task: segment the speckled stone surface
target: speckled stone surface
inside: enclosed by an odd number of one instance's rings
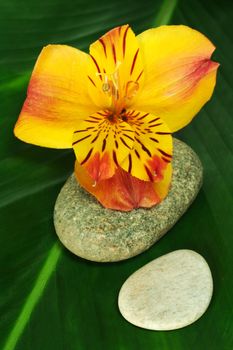
[[[207,263],[203,257],[197,253],[191,250],[177,250],[156,259],[142,267],[129,277],[123,285],[120,291],[118,301],[119,309],[125,319],[136,326],[152,330],[172,330],[184,327],[194,322],[201,317],[206,310],[212,297],[213,289],[213,282],[211,272]]]
[[[158,205],[149,209],[145,209],[141,208],[128,212],[115,211],[103,208],[96,199],[80,187],[76,181],[74,175],[69,178],[60,193],[55,204],[54,219],[55,228],[60,240],[70,251],[79,256],[89,260],[101,262],[120,261],[134,256],[148,249],[170,229],[183,214],[187,209],[195,198],[202,184],[202,166],[198,157],[191,148],[181,141],[174,139],[173,174],[171,188],[167,197]]]

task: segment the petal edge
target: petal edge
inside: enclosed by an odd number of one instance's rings
[[[210,59],[215,47],[205,36],[197,31],[186,26],[162,26],[158,28],[148,30],[137,36],[144,61],[145,67],[145,79],[144,88],[137,100],[134,107],[138,109],[153,113],[161,117],[169,127],[172,132],[176,131],[188,124],[210,98],[213,92],[216,81],[216,72],[219,64],[211,61]]]

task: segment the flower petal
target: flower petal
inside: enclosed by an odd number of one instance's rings
[[[145,74],[145,78],[144,87],[134,106],[135,109],[141,110],[153,113],[161,117],[166,123],[172,132],[173,132],[183,127],[190,122],[195,115],[210,98],[214,89],[216,78],[217,63],[211,61],[210,58],[215,48],[213,44],[203,35],[197,31],[185,26],[162,26],[158,28],[148,30],[137,36],[144,64]]]
[[[79,124],[79,128],[74,133],[73,142],[73,146],[78,162],[87,169],[89,174],[95,182],[112,177],[114,175],[116,167],[126,158],[132,148],[134,141],[134,133],[131,127],[125,122],[117,119],[114,115],[104,111],[100,111],[94,114],[93,114]]]
[[[101,91],[105,90],[105,96],[109,95],[109,103],[107,107],[105,104],[104,108],[111,106],[113,97],[118,102],[114,105],[118,104],[120,109],[122,105],[131,105],[137,92],[139,91],[143,84],[144,73],[143,72],[143,66],[138,42],[134,34],[129,25],[124,25],[111,30],[90,46],[90,53],[92,60],[92,71],[90,71],[90,75],[93,82],[92,87],[94,92],[94,85]],[[92,92],[91,96],[95,96]],[[100,100],[98,96],[96,100]]]
[[[159,203],[167,194],[170,187],[171,177],[171,164],[169,164],[164,174],[164,179],[157,183],[148,182],[140,180],[132,176],[120,168],[117,169],[113,177],[102,181],[93,186],[93,181],[85,168],[83,167],[76,160],[75,167],[75,174],[78,181],[83,188],[96,197],[97,200],[105,207],[111,209],[125,211],[129,211],[140,207],[144,207],[148,208]]]
[[[152,114],[143,112],[139,112],[132,110],[128,110],[125,115],[127,117],[127,121],[135,133],[134,137],[135,141],[132,149],[123,162],[118,164],[133,176],[145,181],[161,181],[165,169],[168,163],[170,163],[172,158],[172,138],[170,130],[164,122],[158,117]]]
[[[90,100],[88,90],[88,76],[87,72],[90,59],[88,55],[74,48],[63,45],[49,45],[43,49],[34,68],[28,89],[27,97],[14,130],[16,136],[26,142],[42,146],[57,148],[68,148],[72,147],[72,142],[73,132],[76,128],[77,120],[86,117],[98,109]]]
[[[166,197],[170,188],[172,179],[172,165],[173,164],[169,163],[166,168],[163,174],[163,178],[162,180],[158,182],[154,182],[153,185],[155,191],[159,198],[162,200]]]

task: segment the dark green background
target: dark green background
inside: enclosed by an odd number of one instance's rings
[[[232,310],[233,282],[232,274],[233,266],[233,117],[233,37],[232,32],[233,2],[225,0],[164,1],[152,0],[87,1],[81,0],[0,0],[0,181],[0,273],[1,277],[0,300],[0,348],[6,350],[99,350],[155,350],[229,350],[233,349],[233,314]],[[73,169],[74,155],[69,151],[49,150],[25,144],[14,138],[12,130],[25,97],[28,80],[36,58],[43,46],[49,43],[65,43],[87,50],[90,43],[109,29],[120,24],[127,23],[138,33],[156,24],[167,23],[171,11],[171,24],[186,24],[200,30],[218,46],[213,58],[221,63],[216,90],[212,99],[203,109],[192,123],[177,135],[191,146],[199,155],[205,168],[204,185],[196,200],[188,211],[170,232],[147,252],[127,261],[111,264],[100,264],[88,262],[74,256],[61,246],[57,247],[52,217],[54,204],[60,188]],[[119,313],[117,306],[117,298],[120,287],[127,277],[139,267],[159,256],[180,248],[191,248],[203,255],[209,263],[214,279],[214,295],[207,313],[196,323],[183,329],[167,332],[154,332],[140,329],[126,322]],[[39,290],[40,300],[24,317],[24,325],[19,333],[14,329],[21,326],[19,317],[27,300],[46,261],[55,248],[60,257],[58,263],[51,266],[51,273],[45,281],[46,287]],[[165,9],[160,13],[162,2]]]

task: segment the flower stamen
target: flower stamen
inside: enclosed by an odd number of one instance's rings
[[[139,89],[139,83],[135,81],[128,81],[126,85],[126,95],[125,97],[130,100],[131,99],[135,96]]]

